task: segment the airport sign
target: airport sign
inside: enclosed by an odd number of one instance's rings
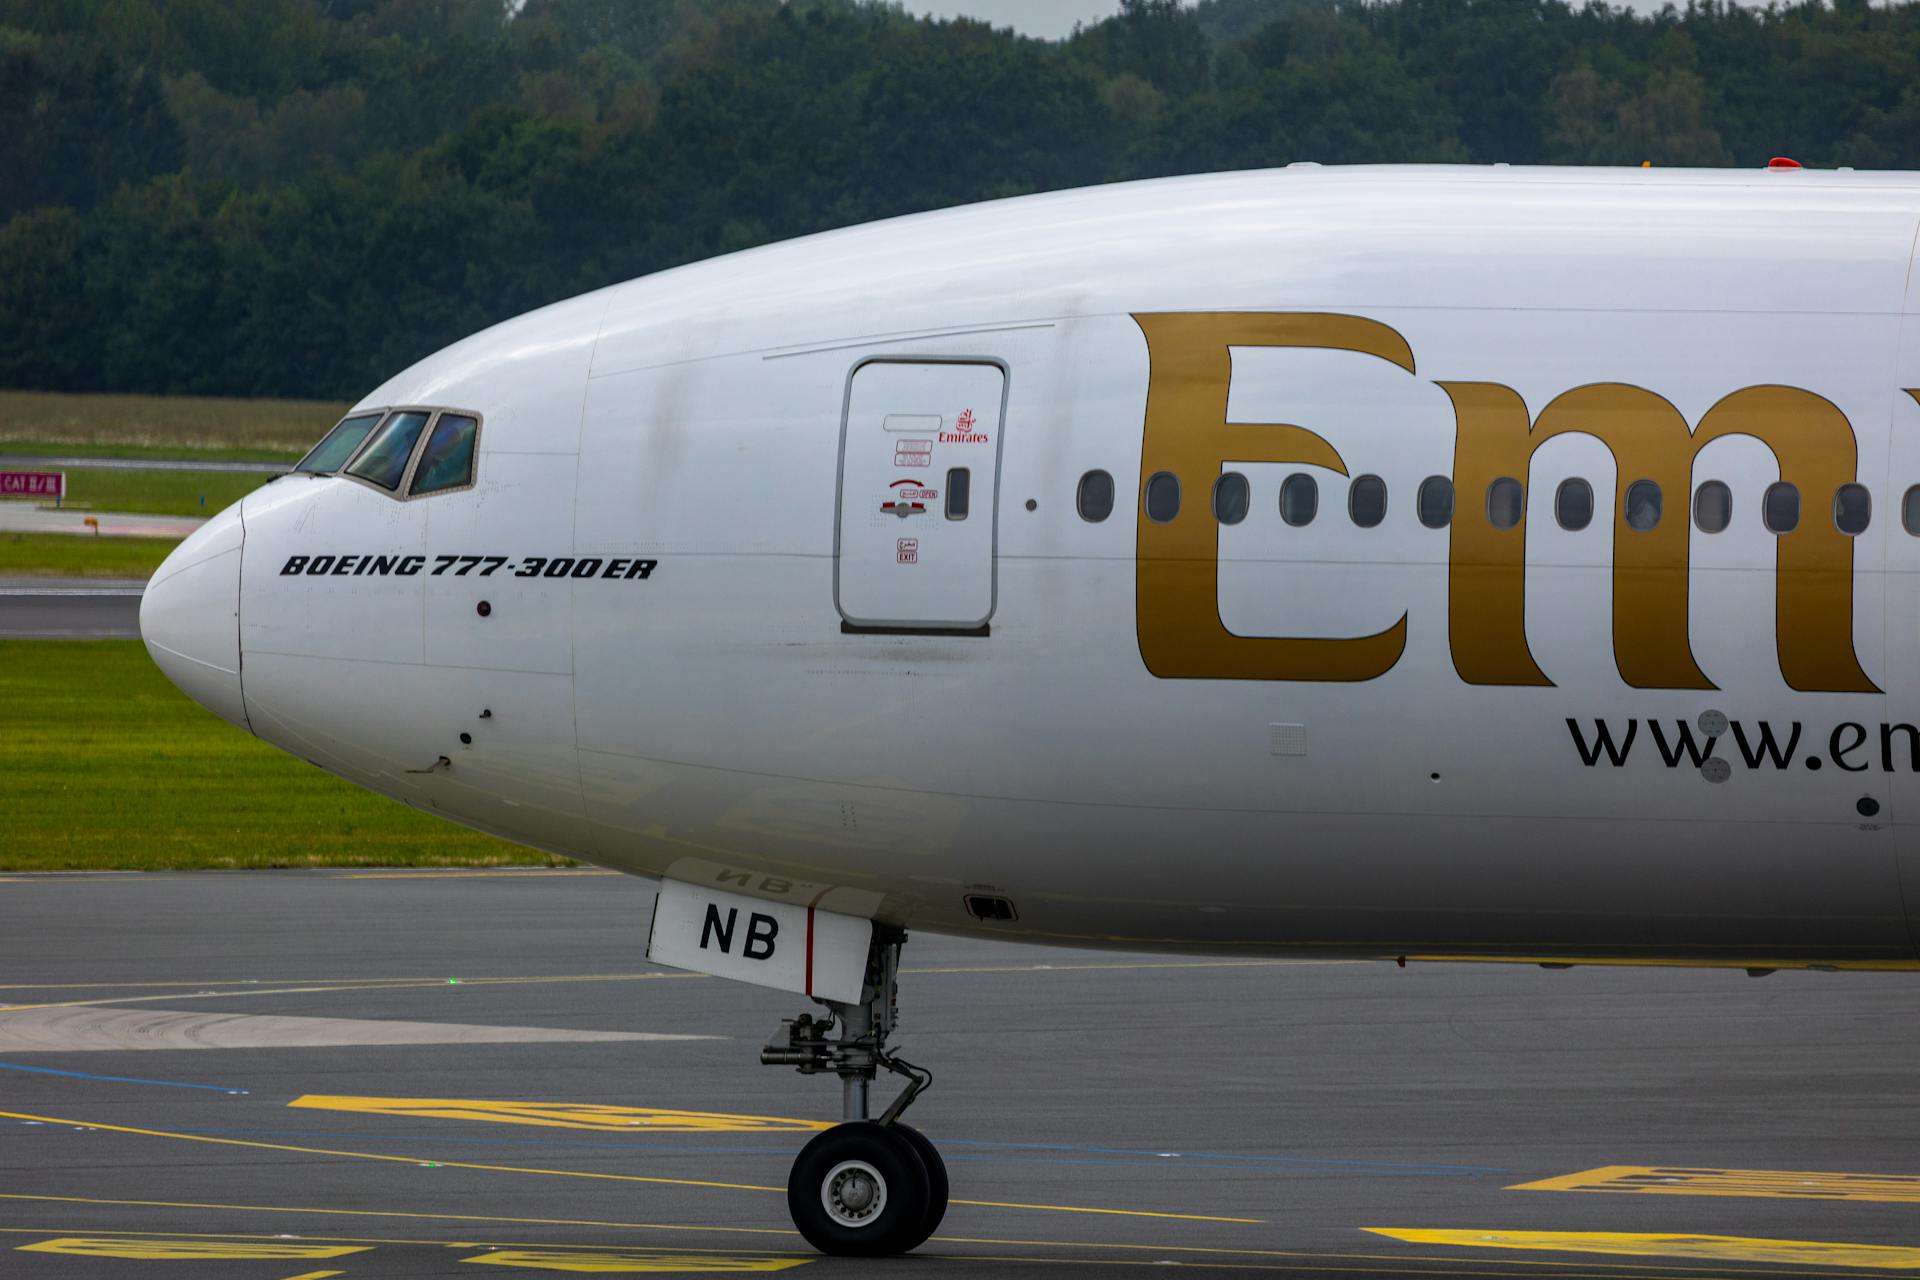
[[[65,485],[64,472],[0,471],[0,497],[13,497],[26,496],[64,499]]]

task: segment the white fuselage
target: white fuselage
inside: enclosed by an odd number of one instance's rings
[[[1128,184],[921,215],[733,255],[589,294],[487,330],[397,375],[362,405],[457,408],[480,418],[475,484],[408,501],[346,476],[281,478],[197,534],[155,578],[148,641],[183,688],[269,742],[366,787],[507,838],[642,875],[709,882],[916,927],[1085,945],[1358,955],[1436,954],[1911,966],[1916,945],[1902,889],[1920,896],[1920,777],[1905,725],[1920,724],[1920,538],[1903,527],[1903,499],[1920,474],[1920,292],[1911,280],[1920,180],[1906,175],[1399,168],[1278,171]],[[1707,480],[1731,494],[1725,530],[1705,532],[1689,508]],[[1209,498],[1223,474],[1245,477],[1246,516],[1223,524]],[[1798,525],[1769,530],[1762,501],[1777,482],[1795,484]],[[1089,472],[1112,477],[1112,514],[1092,521],[1077,509]],[[1423,521],[1418,492],[1434,476],[1456,491],[1449,522]],[[1865,530],[1836,530],[1839,486],[1865,487]],[[1313,479],[1313,519],[1282,518],[1282,483]],[[1178,479],[1178,515],[1147,514],[1149,476]],[[1524,519],[1502,523],[1489,478],[1520,481]],[[1626,509],[1631,484],[1659,481],[1659,519]],[[1006,901],[1016,920],[976,920],[968,897]]]

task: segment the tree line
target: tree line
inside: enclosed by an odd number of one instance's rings
[[[772,240],[927,208],[1127,178],[1283,164],[1404,161],[1757,166],[1779,153],[1819,166],[1920,168],[1920,0],[1880,7],[1854,0],[1757,9],[1708,0],[1650,13],[1548,0],[1121,0],[1114,17],[1049,43],[968,21],[936,22],[859,0],[0,0],[0,385],[24,388],[352,398],[418,357],[500,318],[607,283]]]

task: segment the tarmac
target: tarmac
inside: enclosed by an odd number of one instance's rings
[[[206,523],[205,518],[99,511],[77,508],[44,508],[11,501],[0,503],[0,532],[7,532],[80,536],[185,538]]]
[[[319,1277],[652,1274],[1093,1276],[1171,1266],[1229,1275],[1657,1278],[1920,1274],[1920,1032],[1914,975],[1781,973],[1756,981],[1736,970],[1317,963],[1070,951],[917,935],[906,946],[897,1051],[937,1076],[907,1117],[945,1153],[955,1200],[937,1236],[913,1257],[869,1262],[817,1258],[791,1230],[782,1190],[793,1153],[838,1111],[837,1082],[757,1065],[758,1047],[804,999],[646,964],[650,885],[601,871],[461,871],[0,875],[0,1274],[12,1277]]]
[[[0,639],[70,639],[137,638],[139,606],[146,580],[73,577],[0,576]]]

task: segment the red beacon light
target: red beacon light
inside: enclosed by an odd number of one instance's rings
[[[1767,167],[1771,171],[1782,171],[1799,170],[1805,168],[1801,163],[1791,158],[1782,156],[1775,156],[1769,160]]]

